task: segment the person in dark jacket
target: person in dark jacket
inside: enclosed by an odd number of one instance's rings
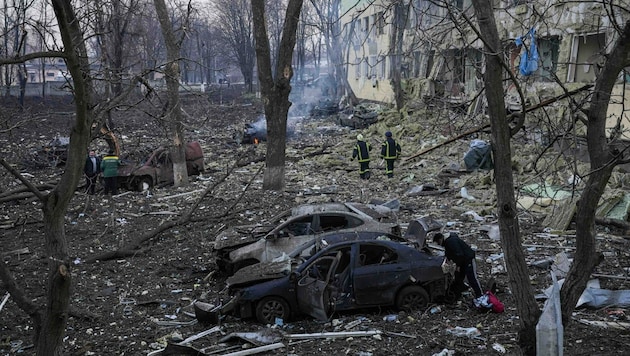
[[[447,259],[455,263],[456,269],[452,286],[457,290],[453,291],[457,294],[461,293],[464,285],[463,280],[465,276],[477,299],[483,295],[481,287],[476,275],[475,251],[454,232],[450,232],[447,237],[440,233],[434,234],[433,241],[444,247],[445,255]]]
[[[101,160],[96,155],[94,150],[90,150],[84,166],[84,173],[86,177],[86,185],[87,187],[86,192],[91,195],[95,194],[95,190],[98,177],[101,171]]]
[[[382,143],[381,152],[381,158],[383,158],[386,163],[386,173],[389,178],[393,178],[394,163],[398,158],[401,153],[401,146],[394,140],[390,131],[385,132],[386,140]]]
[[[353,150],[352,156],[352,160],[357,158],[360,165],[359,173],[361,179],[370,179],[370,171],[369,167],[370,159],[369,152],[372,148],[370,144],[364,140],[362,133],[357,136],[357,142]]]
[[[119,158],[114,151],[109,151],[109,153],[102,159],[101,166],[105,183],[104,191],[104,195],[110,194],[113,195],[117,195],[117,184],[118,168],[121,164]]]

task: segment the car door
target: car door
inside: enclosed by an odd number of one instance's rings
[[[309,315],[319,320],[327,320],[330,307],[330,292],[329,285],[333,276],[335,275],[337,267],[341,258],[341,251],[334,254],[322,256],[311,263],[304,270],[298,280],[296,290],[296,294],[298,302],[298,307],[301,313]]]
[[[353,277],[353,281],[354,297],[357,305],[380,305],[393,304],[396,292],[400,286],[406,282],[409,277],[409,264],[401,261],[395,250],[380,244],[371,244],[367,243],[360,245],[356,251],[359,255],[355,259],[355,265]]]

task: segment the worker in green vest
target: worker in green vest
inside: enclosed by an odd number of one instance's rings
[[[104,179],[104,195],[117,195],[117,185],[118,167],[122,164],[118,157],[113,150],[110,150],[108,154],[102,159],[101,164],[101,169]]]

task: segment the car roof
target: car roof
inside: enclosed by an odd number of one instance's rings
[[[423,253],[410,246],[405,245],[398,242],[385,240],[354,240],[352,241],[345,241],[333,244],[319,251],[298,267],[296,271],[301,271],[314,260],[335,250],[341,249],[345,247],[350,247],[357,244],[368,245],[378,245],[388,247],[395,250],[399,251],[403,250],[407,252],[414,251],[419,253]]]
[[[354,230],[350,231],[346,230],[338,230],[336,231],[330,231],[322,233],[317,235],[317,237],[310,240],[299,246],[289,253],[288,252],[288,256],[293,258],[301,254],[305,250],[315,245],[318,239],[323,240],[332,236],[342,238],[346,235],[376,235],[383,236],[397,243],[405,242],[407,241],[412,242],[403,237],[390,233],[382,231],[374,230],[361,230],[363,231]],[[351,241],[345,241],[343,242],[366,241],[371,241],[367,239],[363,240],[359,238]],[[335,242],[325,248],[333,246],[341,242]],[[388,239],[383,241],[389,241]]]

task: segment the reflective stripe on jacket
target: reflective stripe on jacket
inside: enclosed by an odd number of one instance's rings
[[[358,157],[358,162],[368,162],[370,161],[369,152],[371,148],[370,144],[364,141],[357,141],[353,151],[353,159]]]
[[[381,157],[385,159],[397,159],[399,154],[401,153],[401,149],[400,145],[396,143],[396,142],[393,138],[389,137],[388,137],[385,142],[383,142],[381,150]]]
[[[120,164],[119,157],[114,155],[107,155],[102,159],[101,164],[101,169],[103,173],[103,177],[113,177],[118,175],[118,168]]]

